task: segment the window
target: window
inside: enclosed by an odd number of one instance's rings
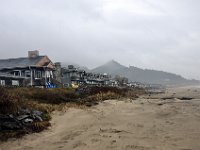
[[[19,81],[17,80],[12,80],[12,85],[15,86],[19,86]]]
[[[30,71],[25,71],[25,77],[31,77],[31,75]]]
[[[48,71],[46,71],[46,77],[49,78],[50,78],[50,72]]]
[[[40,71],[36,71],[35,78],[41,78],[42,76],[42,72]]]
[[[45,77],[45,71],[42,71],[42,77]]]
[[[16,76],[21,76],[21,71],[17,70],[16,70],[14,72],[13,70],[13,75]]]
[[[0,85],[5,86],[5,80],[0,80]]]

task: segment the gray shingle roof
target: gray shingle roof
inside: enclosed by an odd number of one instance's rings
[[[31,58],[26,57],[22,58],[18,58],[6,59],[0,59],[0,69],[8,68],[21,67],[34,66],[45,56],[37,56],[39,57]]]

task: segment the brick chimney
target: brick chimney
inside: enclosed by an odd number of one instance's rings
[[[39,51],[37,50],[33,50],[35,51],[28,51],[28,57],[30,58],[34,58],[39,56]]]

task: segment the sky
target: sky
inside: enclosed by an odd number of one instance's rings
[[[200,10],[200,0],[0,0],[0,59],[19,57],[23,57],[27,56],[27,51],[32,50],[39,50],[41,55],[48,55],[52,61],[71,62],[92,68],[94,68],[111,60],[115,60],[126,66],[134,66],[144,68],[160,70],[179,74],[189,79],[200,79]]]

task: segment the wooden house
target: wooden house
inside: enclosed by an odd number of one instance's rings
[[[0,83],[1,85],[10,86],[14,85],[23,86],[46,86],[49,84],[51,84],[54,78],[53,71],[55,70],[55,66],[53,62],[47,57],[49,56],[41,56],[39,55],[39,51],[35,50],[36,51],[29,51],[28,53],[28,57],[17,58],[5,59],[1,59],[0,62]]]

